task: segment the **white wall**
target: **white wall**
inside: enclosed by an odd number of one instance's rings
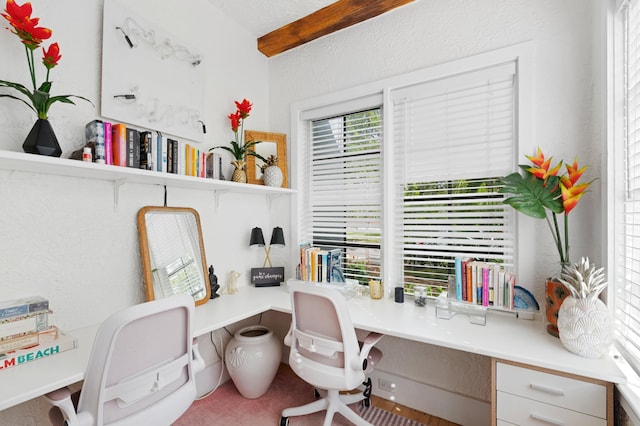
[[[392,76],[531,40],[534,50],[533,141],[549,155],[572,162],[576,154],[581,164],[591,164],[585,180],[602,176],[600,157],[603,152],[601,107],[595,103],[601,101],[601,64],[604,59],[602,42],[596,43],[603,34],[596,0],[589,2],[582,0],[456,0],[450,1],[420,0],[383,15],[272,58],[269,63],[270,91],[279,95],[271,97],[271,125],[278,128],[291,126],[289,106],[293,103]],[[384,338],[380,345],[386,354],[380,369],[483,400],[489,400],[488,360],[469,354]],[[598,263],[602,260],[600,225],[602,196],[601,179],[597,179],[571,215],[571,245],[572,261],[586,254]],[[538,301],[543,303],[544,278],[559,271],[559,263],[549,230],[544,222],[531,220],[536,229],[529,251],[521,256],[537,273],[519,283],[533,291]],[[534,152],[521,152],[516,160],[525,163],[524,155]],[[294,148],[298,141],[293,140],[289,142]],[[465,374],[470,369],[474,370],[474,375]]]
[[[108,182],[0,170],[0,268],[2,272],[1,299],[40,294],[49,299],[58,325],[65,330],[97,323],[116,310],[144,300],[136,220],[137,210],[146,205],[163,205],[163,187],[127,184],[120,187],[118,205],[114,204],[113,186]],[[266,131],[278,131],[269,127],[268,78],[267,59],[256,50],[255,37],[233,23],[206,0],[193,0],[186,6],[178,2],[133,0],[127,2],[128,7],[145,14],[149,20],[170,29],[172,34],[191,43],[206,55],[205,120],[208,132],[202,148],[226,144],[233,138],[227,117],[235,108],[233,101],[247,98],[254,103],[253,113],[247,120],[247,128]],[[52,70],[53,94],[80,94],[92,100],[96,108],[84,102],[75,105],[54,104],[50,111],[50,118],[66,157],[84,144],[84,124],[99,117],[101,60],[102,1],[94,0],[32,0],[34,15],[41,18],[40,24],[53,30],[52,41],[59,41],[62,57],[59,66]],[[213,192],[177,189],[168,187],[168,206],[192,206],[200,213],[208,263],[214,265],[221,284],[227,283],[230,270],[242,272],[239,285],[247,285],[250,268],[261,264],[265,253],[248,248],[250,229],[256,225],[268,230],[277,225],[282,226],[288,242],[290,221],[288,197],[277,197],[270,201],[264,196],[220,194],[217,208]],[[25,105],[8,98],[0,98],[0,150],[22,151],[21,145],[36,117]],[[28,83],[28,70],[21,43],[6,28],[3,18],[0,33],[0,79]],[[23,425],[46,424],[46,405],[40,399],[0,412],[0,424]],[[273,250],[272,261],[278,261],[279,251]],[[36,61],[43,55],[37,50]]]

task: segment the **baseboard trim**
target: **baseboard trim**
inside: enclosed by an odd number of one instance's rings
[[[465,425],[471,424],[481,426],[485,425],[489,426],[491,421],[491,406],[489,402],[481,401],[455,393],[378,370],[375,370],[369,374],[373,385],[373,394],[383,399],[392,400],[397,403],[438,417],[458,424]],[[380,388],[380,380],[395,385],[392,391]]]

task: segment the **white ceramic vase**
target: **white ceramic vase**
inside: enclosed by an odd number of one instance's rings
[[[580,299],[570,296],[563,301],[558,314],[558,322],[559,338],[566,349],[578,355],[588,358],[600,358],[607,353],[612,342],[612,320],[607,306],[599,299]]]
[[[283,182],[283,176],[282,172],[278,166],[269,166],[264,170],[263,175],[263,181],[266,186],[277,187],[281,187]]]
[[[260,397],[267,391],[273,380],[280,365],[282,350],[281,343],[269,328],[259,325],[245,327],[239,330],[229,342],[225,351],[225,363],[234,384],[243,397],[250,399],[255,399]]]

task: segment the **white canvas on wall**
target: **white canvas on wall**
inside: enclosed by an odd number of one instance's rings
[[[128,9],[115,0],[106,0],[104,5],[101,114],[109,119],[199,142],[203,142],[205,129],[203,119],[205,69],[202,55],[183,41]]]

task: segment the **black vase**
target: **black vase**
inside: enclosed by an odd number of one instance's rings
[[[50,122],[46,119],[39,118],[35,123],[22,146],[25,152],[30,153],[49,156],[60,157],[62,152],[57,139]]]

